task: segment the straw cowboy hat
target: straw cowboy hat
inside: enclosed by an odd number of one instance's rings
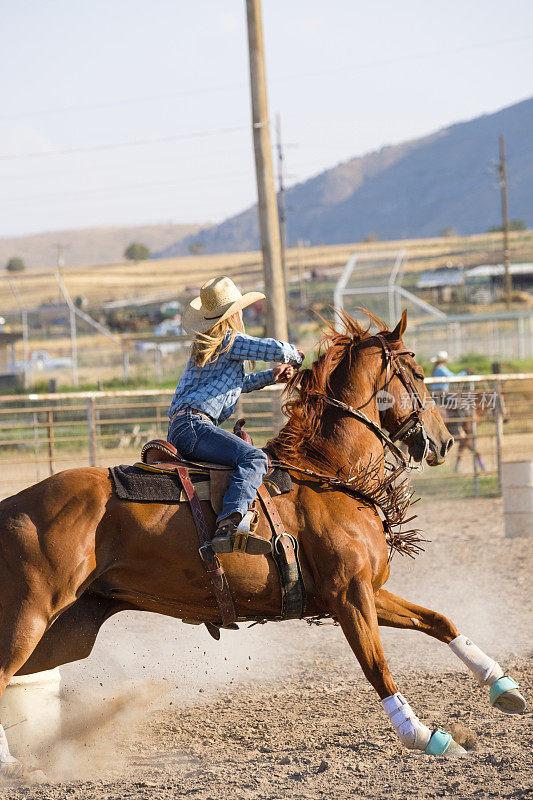
[[[194,299],[184,311],[182,321],[183,327],[188,334],[204,333],[216,324],[230,317],[234,314],[259,300],[265,299],[265,294],[258,292],[249,292],[243,295],[230,278],[223,276],[208,281],[201,287],[200,296]]]
[[[430,359],[431,363],[444,362],[448,360],[449,356],[448,357],[448,352],[445,350],[441,350],[434,356]]]

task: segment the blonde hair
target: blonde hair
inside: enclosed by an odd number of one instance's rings
[[[191,359],[198,369],[216,361],[219,356],[230,349],[238,332],[243,334],[244,328],[241,319],[238,314],[234,315],[221,321],[216,323],[204,333],[196,333],[191,350]],[[225,336],[229,333],[227,344],[223,347]]]

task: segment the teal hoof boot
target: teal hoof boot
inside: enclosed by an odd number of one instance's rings
[[[453,740],[452,736],[440,729],[436,729],[432,734],[429,742],[424,751],[426,755],[453,757],[466,755],[467,751]]]
[[[518,690],[518,684],[511,678],[506,675],[494,682],[490,689],[490,704],[505,713],[516,713],[514,714],[524,713],[526,706],[526,700]]]

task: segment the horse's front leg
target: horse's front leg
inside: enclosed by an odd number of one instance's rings
[[[452,621],[439,613],[411,603],[381,588],[374,594],[378,621],[380,625],[421,631],[448,645],[470,670],[480,685],[490,686],[490,701],[492,705],[507,713],[523,713],[526,707],[526,701],[518,690],[518,684],[511,678],[506,676],[498,663],[487,655],[469,639],[460,633]]]
[[[419,720],[404,697],[398,690],[389,670],[379,636],[378,621],[370,575],[370,568],[368,563],[363,571],[354,570],[344,586],[332,582],[330,590],[325,592],[331,612],[339,622],[348,641],[359,662],[364,673],[381,698],[383,707],[389,718],[401,742],[410,749],[423,751],[430,755],[463,755],[466,751],[452,739],[451,735],[440,730],[432,731]]]

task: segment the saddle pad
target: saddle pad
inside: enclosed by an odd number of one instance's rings
[[[113,467],[108,467],[113,487],[117,495],[121,499],[136,502],[145,502],[169,504],[177,504],[188,501],[177,474],[147,472],[131,465],[122,465]],[[195,487],[199,500],[210,500],[210,486],[206,475],[191,475],[191,479]]]
[[[264,478],[263,482],[272,496],[288,493],[292,490],[293,487],[291,475],[286,469],[279,467],[275,467]]]
[[[112,483],[119,499],[137,502],[155,502],[167,504],[176,504],[189,501],[182,487],[178,474],[167,464],[155,464],[150,466],[122,465],[109,468]],[[228,487],[232,472],[228,470],[220,471],[211,471],[211,474],[191,471],[190,476],[199,500],[210,500],[214,511],[219,514],[222,508],[223,497]],[[287,493],[292,490],[292,481],[290,475],[286,470],[277,467],[265,477],[264,483],[271,496]]]

